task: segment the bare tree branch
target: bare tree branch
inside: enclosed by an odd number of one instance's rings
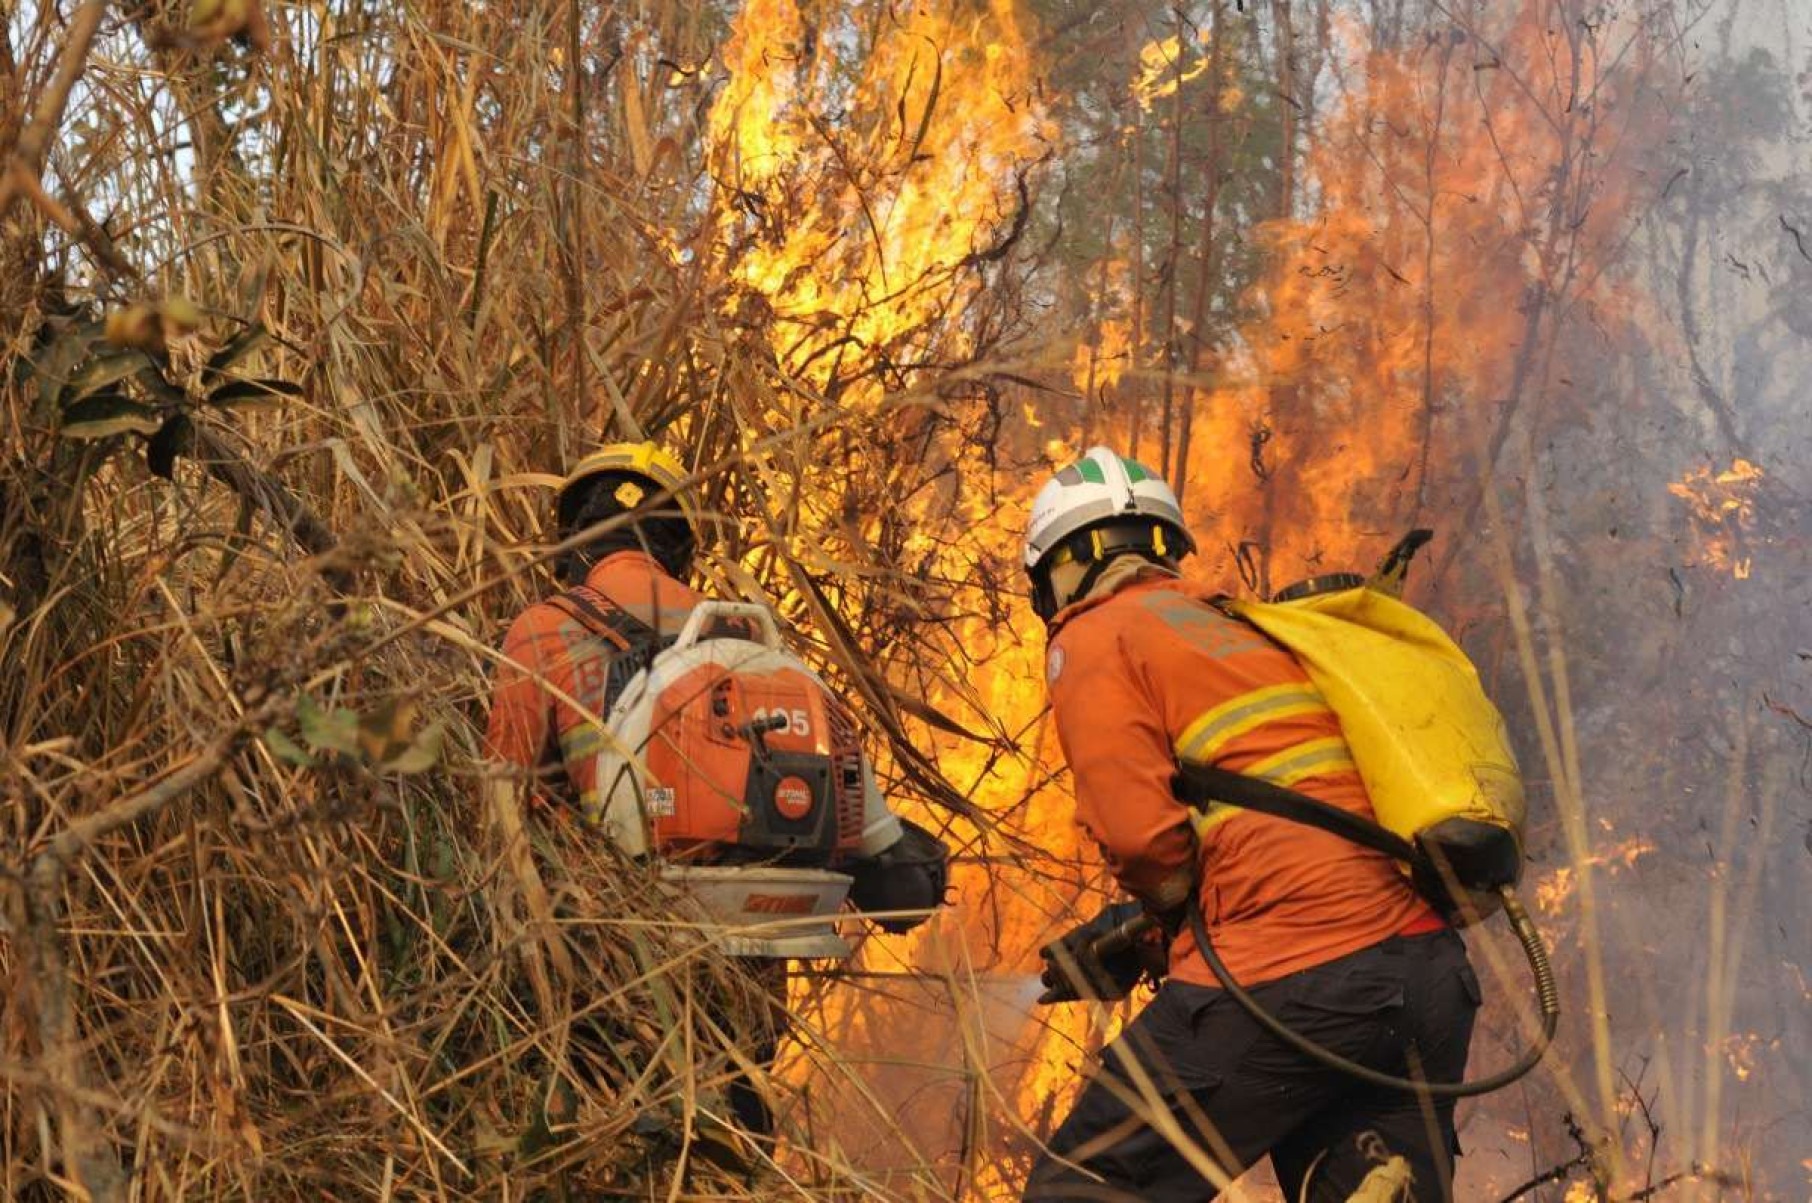
[[[15,197],[21,193],[34,196],[44,196],[39,180],[51,137],[60,121],[75,83],[84,69],[90,46],[97,32],[106,7],[105,0],[86,0],[71,22],[55,75],[39,101],[31,121],[22,131],[8,158],[5,174],[0,175],[0,218],[4,218]]]

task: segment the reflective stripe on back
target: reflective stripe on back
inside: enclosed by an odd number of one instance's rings
[[[1306,682],[1289,682],[1252,691],[1239,695],[1206,712],[1189,724],[1175,742],[1176,754],[1182,759],[1205,762],[1211,761],[1234,739],[1268,722],[1308,714],[1330,713],[1318,692]]]
[[[1290,786],[1308,778],[1346,772],[1357,771],[1343,736],[1331,736],[1303,742],[1266,758],[1243,770],[1247,775],[1258,777],[1280,786]]]
[[[1245,770],[1245,775],[1262,779],[1278,786],[1289,787],[1307,778],[1357,771],[1343,737],[1334,736],[1314,739],[1293,746],[1262,760]],[[1191,823],[1198,839],[1228,820],[1247,812],[1245,808],[1232,803],[1212,802],[1204,809],[1193,806],[1189,808]]]
[[[559,740],[563,758],[570,763],[600,753],[607,744],[602,729],[587,720],[561,733]]]
[[[1244,812],[1242,808],[1228,804],[1213,803],[1205,810],[1189,807],[1191,823],[1198,840],[1205,836],[1212,829]]]

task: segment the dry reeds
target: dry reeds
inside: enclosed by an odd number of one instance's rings
[[[1543,1080],[1471,1111],[1469,1179],[1535,1190],[1715,1191],[1744,1157],[1798,1182],[1779,1138],[1804,1098],[1802,994],[1785,914],[1804,862],[1789,827],[1808,712],[1790,613],[1805,524],[1803,474],[1773,460],[1735,495],[1701,495],[1787,429],[1803,220],[1770,163],[1796,162],[1787,125],[1746,142],[1752,117],[1794,112],[1785,68],[1768,103],[1719,109],[1768,73],[1736,58],[1694,80],[1699,10],[1566,4],[1163,6],[1018,31],[1014,4],[630,4],[27,0],[0,9],[0,815],[0,1191],[13,1198],[998,1197],[1009,1193],[1109,1024],[1081,1011],[1029,1020],[1026,964],[1102,879],[1070,827],[1010,540],[1044,461],[1098,439],[1170,461],[1203,535],[1196,576],[1257,588],[1370,560],[1407,526],[1441,523],[1438,618],[1456,620],[1531,752],[1537,886],[1573,1016]],[[770,989],[683,924],[644,876],[548,813],[484,808],[478,740],[499,633],[548,583],[544,517],[556,474],[601,437],[652,435],[681,448],[718,529],[703,569],[716,593],[773,600],[800,646],[860,710],[893,797],[951,837],[965,863],[961,939],[875,942],[862,963],[802,972],[780,1018]],[[779,1147],[733,1133],[725,1091],[744,1073],[781,1109]],[[1730,169],[1674,161],[1692,121],[1712,120]],[[1700,287],[1754,263],[1785,282],[1772,300]],[[1476,1050],[1515,1030],[1515,983],[1500,982]],[[783,1022],[790,1034],[772,1078],[748,1057]],[[1725,265],[1711,231],[1759,220]],[[727,133],[725,97],[746,104],[755,128]]]
[[[0,72],[23,85],[0,116],[0,144],[17,145],[1,199],[8,462],[0,472],[0,734],[7,825],[0,1186],[9,1198],[871,1197],[939,1191],[935,1175],[906,1163],[888,1185],[854,1170],[834,1138],[781,1151],[737,1134],[725,1090],[740,1072],[785,1099],[749,1053],[777,1026],[771,988],[688,929],[643,873],[549,816],[482,812],[481,730],[493,647],[507,619],[546,586],[540,533],[551,475],[603,434],[664,434],[684,447],[712,509],[742,493],[709,567],[722,589],[780,594],[926,793],[961,800],[926,759],[907,751],[897,700],[864,654],[924,589],[897,554],[907,523],[815,543],[798,492],[827,448],[848,493],[830,513],[934,488],[938,464],[890,457],[876,478],[846,458],[904,436],[931,452],[940,408],[930,393],[846,414],[787,389],[762,314],[729,305],[721,272],[708,270],[714,199],[701,189],[702,81],[720,18],[693,6],[274,6],[82,5],[67,30],[54,4],[9,16]]]

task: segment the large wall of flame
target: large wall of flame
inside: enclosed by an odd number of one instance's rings
[[[948,479],[891,514],[857,513],[858,528],[904,517],[917,570],[946,582],[954,673],[918,674],[892,663],[893,682],[937,714],[990,723],[993,740],[915,725],[926,754],[985,816],[980,823],[938,817],[965,852],[954,908],[914,938],[871,942],[857,978],[800,995],[815,1036],[854,1072],[812,1085],[815,1115],[838,1115],[837,1141],[908,1179],[928,1163],[944,1185],[995,1198],[1010,1187],[1117,1014],[1028,1010],[1033,951],[1106,884],[1071,829],[1059,758],[1042,715],[1042,638],[1014,589],[1015,535],[1042,470],[1104,437],[1156,462],[1155,395],[1175,388],[1192,418],[1188,436],[1163,441],[1203,549],[1194,573],[1232,587],[1272,589],[1309,573],[1366,567],[1412,525],[1434,526],[1439,539],[1413,593],[1463,636],[1519,728],[1535,793],[1533,891],[1570,986],[1563,1050],[1522,1094],[1464,1108],[1469,1192],[1512,1187],[1532,1161],[1564,1160],[1563,1111],[1623,1129],[1633,1159],[1654,1142],[1627,1130],[1641,1089],[1674,1134],[1673,1162],[1710,1161],[1753,1138],[1732,1125],[1726,1090],[1761,1088],[1771,1114],[1790,1115],[1806,1084],[1762,1054],[1805,1045],[1803,1018],[1778,1036],[1744,1028],[1798,978],[1739,990],[1744,945],[1775,869],[1741,847],[1731,815],[1778,816],[1786,732],[1758,724],[1754,685],[1731,694],[1670,684],[1699,660],[1687,632],[1726,631],[1780,603],[1782,591],[1733,593],[1768,573],[1763,543],[1804,556],[1803,526],[1786,538],[1762,516],[1779,459],[1708,439],[1691,402],[1695,333],[1675,304],[1656,216],[1690,72],[1676,45],[1628,13],[1583,30],[1563,4],[1469,8],[1413,37],[1381,39],[1356,16],[1336,19],[1315,135],[1302,143],[1292,211],[1230,235],[1257,242],[1264,263],[1237,322],[1194,378],[1169,379],[1136,335],[1124,247],[1088,271],[1096,290],[1087,328],[1041,357],[1101,408],[1028,397],[995,432],[1003,462],[979,463],[945,438],[915,443]],[[957,269],[1012,223],[1015,173],[1061,145],[1061,128],[1035,104],[1039,63],[1024,15],[1001,3],[954,18],[911,7],[835,70],[803,53],[800,10],[783,1],[748,6],[726,50],[731,79],[713,112],[726,178],[756,200],[725,209],[720,231],[735,278],[778,314],[776,360],[845,408],[885,407],[885,382],[844,383],[835,346],[964,349],[966,304],[983,282]],[[1641,748],[1631,688],[1670,691],[1656,711],[1661,730],[1720,729],[1734,742],[1732,768]],[[1178,68],[1179,46],[1159,39],[1141,49],[1130,87],[1144,112],[1213,81],[1205,48]],[[804,499],[796,531],[821,532],[852,520],[810,496],[811,464],[791,461],[768,483]],[[1501,982],[1477,1047],[1486,1065],[1507,1057],[1517,1021],[1515,978]],[[1639,917],[1657,899],[1702,919],[1703,942],[1665,943]],[[1681,864],[1675,841],[1695,824],[1720,829],[1704,866]],[[833,98],[850,123],[840,150],[809,119]],[[1716,805],[1647,807],[1647,796],[1716,791]],[[1754,401],[1750,441],[1760,447],[1782,401]],[[893,1119],[861,1119],[838,1101],[880,1097]],[[1628,605],[1620,581],[1644,573],[1654,584]],[[1259,103],[1223,79],[1220,106]],[[1759,670],[1756,648],[1717,662]],[[1693,981],[1674,1007],[1666,982]]]

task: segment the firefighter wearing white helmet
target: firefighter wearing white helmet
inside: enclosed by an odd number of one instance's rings
[[[1125,998],[1144,975],[1162,972],[1163,984],[1105,1052],[1027,1177],[1026,1203],[1085,1198],[1190,1203],[1218,1197],[1201,1159],[1186,1157],[1168,1133],[1212,1134],[1208,1155],[1227,1179],[1268,1154],[1286,1198],[1328,1203],[1372,1195],[1380,1162],[1417,1203],[1448,1203],[1452,1179],[1453,1099],[1367,1086],[1269,1033],[1230,999],[1203,954],[1211,946],[1225,969],[1291,1023],[1378,1073],[1449,1085],[1462,1077],[1479,990],[1462,942],[1385,855],[1331,833],[1213,799],[1200,809],[1177,795],[1171,784],[1184,762],[1259,779],[1366,822],[1376,818],[1338,717],[1288,650],[1224,609],[1221,589],[1182,578],[1175,564],[1194,549],[1172,490],[1147,469],[1104,448],[1091,448],[1036,495],[1024,557],[1047,634],[1046,681],[1052,721],[1074,789],[1075,818],[1130,901],[1113,906],[1043,947],[1045,1002]],[[1164,1083],[1171,1124],[1157,1122],[1139,1099],[1151,1082]]]
[[[1175,495],[1164,481],[1137,462],[1098,445],[1089,449],[1080,460],[1060,470],[1036,495],[1026,535],[1024,562],[1033,584],[1033,608],[1047,623],[1062,607],[1087,594],[1113,559],[1129,553],[1154,562],[1172,564],[1195,550]]]

